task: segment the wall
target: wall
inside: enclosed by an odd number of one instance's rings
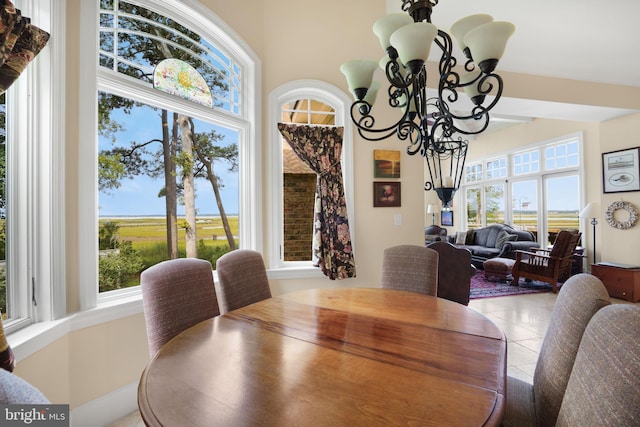
[[[339,71],[340,64],[351,58],[380,58],[382,53],[370,25],[385,12],[385,0],[262,0],[202,0],[244,39],[262,61],[262,106],[267,109],[269,92],[284,83],[298,79],[319,79],[347,90],[343,75]],[[432,192],[425,195],[423,189],[423,164],[421,159],[404,154],[404,144],[387,142],[369,143],[356,135],[354,139],[355,217],[350,219],[355,231],[357,278],[333,282],[324,278],[299,280],[275,280],[271,282],[274,295],[299,289],[335,286],[379,286],[383,248],[398,244],[423,244],[423,227],[427,220],[424,206],[437,200]],[[41,388],[53,402],[71,404],[73,409],[138,380],[141,372],[148,359],[143,316],[139,314],[101,324],[73,329],[68,334],[27,357],[19,358],[17,373]],[[599,181],[601,152],[638,145],[632,138],[640,132],[639,115],[599,124],[541,120],[473,141],[470,157],[478,157],[519,144],[523,145],[581,130],[585,132],[585,159],[589,173],[587,179],[587,201],[600,200],[603,207],[621,196],[613,195],[602,196]],[[68,0],[67,5],[67,138],[67,249],[68,309],[71,314],[78,308],[77,242],[80,237],[74,227],[77,222],[77,196],[79,177],[77,173],[79,139],[77,131],[78,103],[78,52],[80,0]],[[512,95],[552,96],[556,101],[560,93],[575,99],[602,95],[607,104],[625,105],[640,109],[640,89],[602,91],[598,85],[576,84],[548,85],[545,79],[510,74],[508,88]],[[398,208],[373,208],[373,150],[392,148],[402,150],[402,206]],[[636,263],[640,225],[629,231],[615,231],[602,221],[598,229],[602,260]],[[263,182],[268,183],[268,150],[272,148],[266,139],[262,142],[264,149]],[[270,211],[271,190],[266,186],[263,191],[265,213]],[[640,206],[640,193],[626,193],[624,198]],[[263,123],[262,135],[268,135],[271,123]],[[382,119],[392,117],[383,107]],[[264,217],[265,241],[268,220]],[[398,214],[402,224],[394,225]]]

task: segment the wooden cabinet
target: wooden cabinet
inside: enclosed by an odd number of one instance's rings
[[[610,296],[634,302],[640,301],[640,267],[635,267],[622,265],[618,265],[606,263],[591,264],[591,273],[600,279],[607,289]]]

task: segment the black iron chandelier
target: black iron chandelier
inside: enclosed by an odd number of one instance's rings
[[[411,155],[420,153],[426,160],[429,178],[424,185],[425,190],[435,190],[445,209],[449,207],[463,177],[468,141],[462,136],[478,134],[486,130],[490,120],[489,111],[496,105],[502,94],[503,80],[494,71],[505,49],[507,41],[516,28],[509,22],[494,22],[490,15],[471,15],[453,24],[451,32],[466,56],[466,62],[460,66],[453,54],[453,45],[451,37],[431,23],[431,13],[438,0],[401,0],[403,13],[390,14],[374,23],[373,29],[387,55],[380,61],[364,60],[348,61],[340,67],[356,100],[351,106],[351,117],[361,136],[368,141],[379,141],[395,135],[401,140],[408,141],[407,153]],[[389,105],[402,111],[398,121],[386,127],[376,128],[376,120],[371,114],[380,84],[372,79],[378,65],[384,70],[389,84],[388,93]],[[438,68],[440,74],[436,92],[431,97],[427,93],[427,75],[426,64],[433,42],[442,50]],[[459,93],[461,88],[473,104],[462,100]],[[475,123],[472,129],[462,124]]]

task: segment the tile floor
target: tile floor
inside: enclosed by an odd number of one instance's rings
[[[507,337],[508,345],[507,374],[532,383],[533,375],[538,355],[557,295],[550,292],[546,293],[531,294],[471,300],[469,306],[482,313],[503,329]],[[110,427],[145,427],[139,414],[135,412],[113,423]],[[628,303],[624,300],[612,299],[612,303]]]

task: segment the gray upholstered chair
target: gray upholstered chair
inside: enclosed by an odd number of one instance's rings
[[[217,260],[216,267],[217,276],[216,289],[221,313],[225,313],[271,297],[271,292],[262,255],[256,251],[244,249],[238,249],[225,254]]]
[[[432,249],[426,247],[413,245],[400,245],[385,249],[383,257],[382,276],[381,284],[382,288],[396,289],[416,292],[435,296],[437,292],[438,278],[438,252]]]
[[[638,336],[640,329],[640,306],[617,304],[602,309],[592,318],[584,333],[559,413],[557,426],[640,426],[640,340]]]
[[[194,258],[181,258],[162,262],[146,269],[141,275],[141,287],[148,342],[150,355],[153,356],[166,342],[186,329],[204,320],[215,317],[220,314],[214,286],[212,266],[208,261]]]
[[[476,273],[476,268],[471,263],[471,252],[465,248],[459,248],[454,245],[447,242],[437,241],[426,246],[434,250],[439,253],[438,270],[438,276],[437,297],[444,298],[465,305],[469,305],[471,279]]]
[[[47,404],[51,402],[35,387],[16,375],[4,369],[0,369],[0,404],[4,405],[17,404]]]
[[[509,376],[507,380],[506,410],[503,422],[503,427],[516,426],[551,426],[555,425],[565,391],[584,331],[592,317],[603,307],[611,303],[606,288],[597,277],[587,274],[579,274],[571,277],[560,289],[541,348],[535,370],[532,384],[520,380]]]

